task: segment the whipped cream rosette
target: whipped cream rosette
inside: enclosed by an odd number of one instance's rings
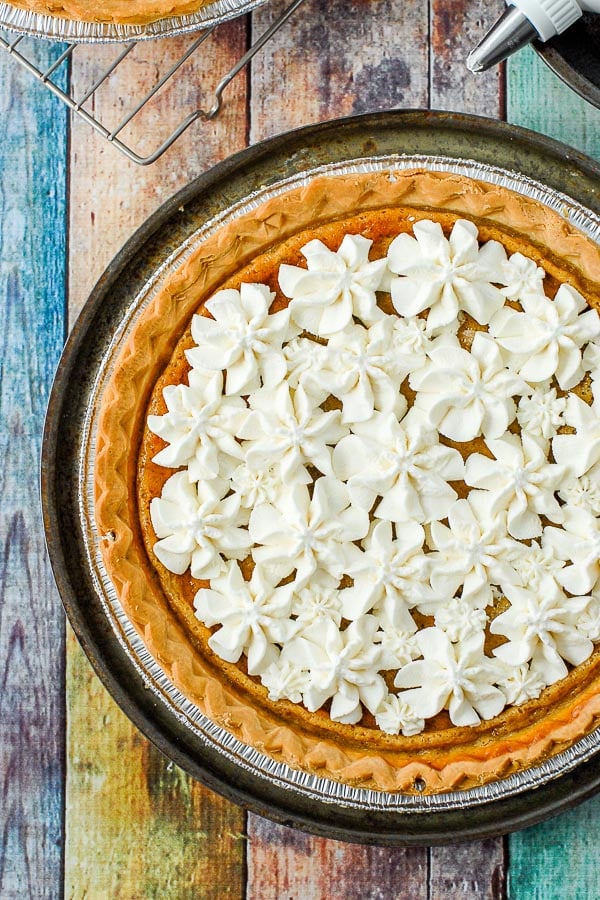
[[[507,705],[522,705],[588,658],[600,636],[600,318],[573,286],[561,284],[553,297],[545,294],[545,270],[520,252],[509,256],[498,241],[481,242],[474,222],[458,219],[446,236],[438,222],[415,221],[412,234],[393,235],[382,258],[371,258],[372,241],[350,232],[334,247],[314,238],[300,249],[300,265],[281,264],[277,272],[280,300],[272,286],[253,282],[216,292],[192,322],[186,383],[164,387],[165,414],[148,418],[148,428],[165,442],[153,462],[175,469],[151,504],[155,556],[168,571],[206,580],[194,597],[195,616],[211,630],[208,647],[226,662],[244,664],[272,701],[302,703],[310,713],[323,708],[336,723],[356,724],[366,717],[386,734],[416,735],[444,709],[454,726],[469,726],[497,716]],[[593,403],[581,387],[593,383]]]

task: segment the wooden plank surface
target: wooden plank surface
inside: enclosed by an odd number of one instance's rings
[[[576,809],[563,814],[550,821],[511,836],[510,841],[509,900],[594,900],[600,896],[600,868],[598,850],[598,836],[600,828],[600,798],[596,797]]]
[[[253,65],[250,105],[250,141],[255,142],[277,133],[306,124],[363,112],[389,108],[427,107],[429,90],[428,13],[427,3],[414,0],[355,0],[351,4],[345,0],[306,0],[290,26],[276,35]],[[285,6],[285,0],[275,0],[264,5],[253,16],[254,32],[264,29]]]
[[[143,168],[127,159],[79,119],[75,119],[72,127],[70,174],[69,314],[71,322],[111,259],[142,222],[177,190],[217,162],[247,145],[246,113],[247,73],[241,73],[224,94],[224,108],[213,123],[196,122],[155,164]],[[158,94],[121,135],[123,141],[142,156],[153,151],[191,111],[212,106],[215,85],[246,49],[247,20],[241,19],[222,26],[191,58],[165,91]],[[95,99],[93,114],[109,128],[113,128],[153,84],[189,47],[193,39],[185,36],[173,39],[138,43],[134,53],[122,62]],[[113,45],[80,48],[73,58],[72,84],[75,95],[80,96],[117,53]]]
[[[129,722],[100,684],[72,636],[68,643],[67,690],[67,789],[65,878],[68,898],[159,899],[242,897],[244,864],[244,812],[200,786],[161,755]],[[155,165],[141,169],[104,142],[81,121],[74,124],[71,143],[70,190],[69,313],[72,321],[98,277],[131,233],[175,191],[211,165],[246,144],[246,79],[242,75],[227,94],[225,109],[214,124],[196,123]],[[149,152],[196,106],[210,105],[218,72],[225,73],[246,47],[246,22],[241,20],[225,26],[193,58],[185,73],[133,126],[123,138],[142,154]],[[189,38],[137,45],[136,55],[119,68],[116,83],[97,99],[94,112],[103,121],[115,120],[189,45]],[[91,48],[74,59],[72,78],[76,91],[83,91],[114,53],[114,48]]]
[[[526,127],[562,141],[600,160],[600,110],[580,98],[555,75],[532,49],[526,48],[508,61],[507,110],[507,121]]]
[[[429,94],[428,11],[426,3],[360,0],[352,4],[339,0],[323,3],[318,0],[306,0],[291,28],[275,36],[253,67],[250,103],[250,135],[253,142],[297,126],[374,109],[427,106]],[[363,847],[321,839],[280,826],[250,814],[248,820],[247,868],[248,872],[247,900],[327,900],[402,896],[397,892],[404,884],[404,897],[427,898],[427,850],[423,848],[410,851]],[[253,15],[254,30],[266,28],[283,7],[283,0],[265,5]]]
[[[64,679],[64,614],[51,577],[40,526],[37,477],[43,420],[49,388],[64,336],[66,201],[66,115],[60,104],[3,55],[0,59],[0,306],[3,318],[0,346],[0,630],[0,898],[57,897],[62,865]],[[38,48],[38,63],[46,67],[59,55],[59,48],[45,44]]]
[[[430,108],[491,116],[495,118],[504,118],[504,70],[501,65],[477,76],[468,71],[465,64],[467,56],[505,6],[501,0],[430,0],[431,15],[430,56]]]
[[[223,897],[305,900],[354,897],[444,900],[505,897],[508,859],[511,899],[600,896],[599,871],[592,839],[598,829],[599,802],[510,838],[509,860],[502,840],[417,850],[370,848],[319,839],[249,816],[202,788],[165,760],[127,721],[98,682],[70,634],[67,643],[67,779],[65,895],[72,898]],[[510,120],[546,132],[600,156],[600,113],[578,100],[527,50],[509,63],[506,90],[501,69],[475,78],[463,66],[468,51],[503,4],[483,5],[482,0],[328,0],[307,0],[298,15],[255,59],[250,82],[243,76],[227,91],[225,108],[213,127],[195,126],[156,164],[144,170],[128,162],[85,126],[77,122],[70,137],[69,316],[72,321],[104,267],[131,232],[179,186],[245,144],[298,125],[356,112],[389,107],[435,107],[502,117],[506,108]],[[0,58],[0,103],[11,103],[11,143],[0,142],[1,293],[10,317],[3,357],[0,409],[3,417],[2,534],[4,546],[0,601],[1,728],[9,724],[0,759],[3,829],[0,850],[0,897],[61,896],[63,625],[33,514],[35,482],[22,474],[35,470],[45,396],[65,320],[57,302],[65,249],[64,196],[53,186],[64,185],[66,152],[59,108],[7,60]],[[206,90],[245,48],[250,35],[246,19],[222,28],[168,94],[159,99],[150,117],[125,136],[146,153],[193,105],[206,105]],[[189,42],[186,38],[142,45],[105,96],[99,97],[93,111],[114,125],[140,86],[158,75]],[[79,91],[114,51],[96,46],[74,60],[73,81]],[[286,3],[274,0],[253,14],[252,35],[264,30]],[[1,108],[0,129],[8,129],[7,108]],[[31,298],[39,288],[47,293],[37,306]],[[55,647],[51,660],[36,647]],[[35,334],[35,359],[31,359],[31,334]]]
[[[68,631],[68,746],[66,878],[65,894],[74,900],[153,898],[160,900],[240,898],[243,894],[244,859],[244,816],[241,810],[199,785],[166,758],[135,728],[107,694],[78,647],[72,631]]]
[[[502,838],[456,845],[443,846],[432,848],[429,869],[429,889],[428,900],[453,900],[457,898],[464,900],[504,900],[506,893],[506,860],[504,842]]]
[[[425,848],[403,849],[347,844],[315,837],[287,827],[277,825],[257,816],[250,816],[248,828],[248,867],[246,900],[403,900],[428,900],[427,852]]]
[[[430,89],[429,104],[431,108],[504,118],[504,67],[497,67],[479,76],[472,75],[466,67],[466,57],[484,31],[483,22],[491,23],[504,7],[502,0],[430,0]],[[465,845],[429,848],[429,899],[444,900],[460,896],[464,900],[479,900],[485,898],[501,898],[504,894],[505,843],[502,838],[480,842],[471,842]]]

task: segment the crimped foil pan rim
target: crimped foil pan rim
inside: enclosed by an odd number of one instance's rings
[[[162,280],[193,251],[213,231],[245,211],[250,211],[263,201],[309,181],[317,175],[336,175],[356,172],[414,168],[426,165],[429,169],[454,172],[509,188],[534,199],[556,210],[600,245],[600,216],[561,192],[523,175],[477,161],[435,156],[394,154],[356,159],[315,167],[255,191],[206,222],[177,247],[140,290],[126,311],[99,367],[85,422],[79,462],[79,487],[80,517],[88,563],[98,595],[118,641],[149,689],[203,745],[215,748],[230,761],[277,787],[325,804],[332,804],[353,810],[404,813],[447,812],[468,809],[523,794],[565,774],[592,758],[600,748],[600,728],[578,741],[572,747],[534,767],[480,787],[436,794],[406,794],[353,787],[331,779],[311,775],[278,762],[242,742],[212,722],[172,684],[165,672],[152,658],[132,625],[115,593],[101,559],[93,506],[96,400],[109,373],[116,351],[159,288]]]
[[[268,0],[216,0],[193,14],[165,18],[143,25],[83,22],[34,12],[0,2],[0,27],[19,34],[55,41],[90,43],[108,43],[149,40],[175,36],[203,30],[221,24],[251,11],[264,4]]]

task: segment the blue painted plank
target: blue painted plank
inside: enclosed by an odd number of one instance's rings
[[[547,822],[511,836],[509,842],[508,894],[511,900],[589,900],[600,896],[600,867],[597,850],[597,836],[600,830],[600,798],[595,798],[576,809]],[[554,137],[600,160],[600,111],[579,98],[552,73],[532,50],[528,49],[511,58],[507,67],[507,116],[509,121]]]
[[[61,103],[4,53],[0,51],[0,342],[0,604],[0,858],[0,898],[59,897],[62,893],[62,838],[64,747],[64,618],[45,552],[38,493],[38,476],[42,425],[49,388],[65,335],[67,114]],[[34,51],[38,64],[47,67],[64,49],[41,41]]]

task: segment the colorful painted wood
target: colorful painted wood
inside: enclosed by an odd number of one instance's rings
[[[69,631],[64,658],[63,620],[45,559],[31,472],[37,467],[43,409],[64,329],[72,322],[97,277],[135,227],[179,186],[243,145],[298,125],[376,108],[429,106],[503,117],[555,136],[600,157],[600,113],[575,98],[530,52],[521,53],[509,66],[475,78],[462,65],[467,52],[503,4],[469,0],[328,0],[307,0],[301,12],[257,57],[250,76],[243,75],[227,90],[225,110],[212,126],[195,125],[155,166],[135,168],[82,123],[75,122],[70,133],[68,228],[66,220],[67,146],[64,114],[56,102],[0,54],[0,289],[7,327],[3,336],[0,412],[2,416],[2,556],[0,606],[1,714],[0,897],[139,898],[242,898],[262,900],[398,897],[433,900],[461,898],[586,898],[600,895],[600,870],[592,845],[600,814],[598,801],[510,838],[428,849],[397,850],[343,844],[307,835],[245,813],[197,784],[166,760],[136,731],[100,685]],[[255,34],[271,22],[285,0],[272,0],[251,17],[223,27],[171,93],[159,101],[150,119],[152,132],[177,124],[191,101],[202,104],[207,77],[226,70]],[[125,101],[154,70],[181,50],[187,39],[141,45],[111,91],[97,100],[103,114],[117,119]],[[95,46],[74,59],[72,80],[81,86],[111,51]],[[68,237],[69,319],[65,311],[65,251]],[[44,44],[41,51],[50,59],[57,49]],[[129,137],[143,139],[144,123]]]
[[[0,484],[0,897],[57,896],[62,881],[65,699],[64,694],[64,617],[46,557],[39,511],[37,475],[43,421],[50,384],[65,335],[66,114],[55,99],[44,92],[6,58],[0,57],[0,296],[3,324],[0,340],[0,450],[2,461]],[[47,67],[60,54],[60,48],[44,44],[39,47],[39,64]]]
[[[156,898],[171,900],[201,896],[213,899],[242,896],[245,848],[243,811],[206,790],[161,755],[129,722],[93,674],[72,634],[67,644],[67,777],[65,883],[67,897]],[[69,314],[71,323],[115,251],[161,203],[208,166],[246,144],[244,75],[215,125],[188,132],[155,166],[141,169],[101,142],[86,124],[74,123],[71,145],[70,188]],[[119,72],[117,83],[99,97],[96,112],[100,119],[122,114],[121,104],[148,85],[149,70],[168,67],[189,46],[190,38],[180,38],[158,45],[138,45],[136,53]],[[220,37],[211,39],[185,72],[195,92],[193,103],[210,105],[216,71],[226,72],[245,49],[246,23],[242,20],[226,26]],[[152,108],[134,121],[125,139],[142,152],[150,152],[190,111],[190,88],[160,94]],[[72,78],[76,87],[92,82],[97,65],[114,58],[114,48],[93,47],[74,60]],[[153,144],[143,149],[149,126]]]

